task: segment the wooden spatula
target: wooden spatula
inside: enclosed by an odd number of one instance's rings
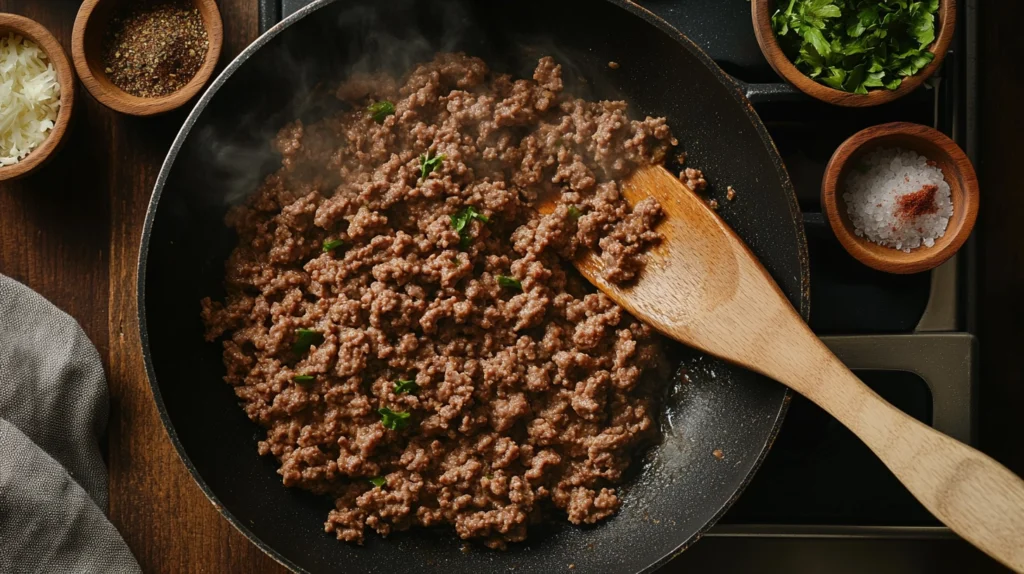
[[[658,229],[666,239],[648,252],[646,267],[634,283],[621,287],[601,279],[602,261],[591,252],[580,253],[575,263],[581,274],[633,315],[675,340],[765,375],[804,395],[844,424],[866,444],[929,511],[958,534],[1009,568],[1024,573],[1024,482],[995,460],[913,419],[881,398],[844,366],[812,332],[747,246],[704,202],[663,167],[653,166],[640,169],[623,184],[623,195],[632,205],[647,197],[656,197],[666,214]],[[541,206],[542,213],[551,209],[552,205]]]

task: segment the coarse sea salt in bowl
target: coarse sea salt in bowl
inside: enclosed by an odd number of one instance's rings
[[[822,207],[837,238],[851,255],[868,266],[886,272],[905,274],[929,270],[948,260],[966,241],[976,221],[979,197],[977,177],[969,159],[952,140],[937,130],[917,124],[897,122],[867,128],[853,135],[838,147],[826,168],[821,190]]]

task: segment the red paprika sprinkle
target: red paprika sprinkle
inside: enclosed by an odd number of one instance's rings
[[[935,199],[937,189],[936,185],[926,184],[918,191],[901,196],[897,200],[896,216],[905,221],[909,221],[919,216],[936,213],[938,209]]]

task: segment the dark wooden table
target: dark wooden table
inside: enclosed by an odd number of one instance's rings
[[[170,444],[159,419],[145,376],[136,326],[135,273],[141,227],[159,165],[186,112],[146,120],[113,114],[80,88],[70,139],[54,161],[31,178],[0,185],[0,271],[32,287],[78,320],[102,354],[109,378],[112,405],[109,429],[110,515],[146,572],[278,573],[286,570],[260,552],[223,520],[190,478]],[[1024,150],[1019,130],[1024,124],[1024,37],[1017,28],[1024,19],[1024,3],[1014,0],[982,1],[980,70],[981,154],[979,165],[983,198],[977,233],[982,365],[980,435],[982,449],[1024,475],[1024,363],[1020,359],[1024,341],[1024,191],[1019,171]],[[895,542],[873,546],[874,572],[1000,571],[991,562],[959,541]],[[69,52],[72,25],[79,3],[72,0],[0,0],[0,11],[18,13],[37,20],[53,32]],[[229,61],[257,35],[257,0],[220,0],[226,38],[221,63]],[[702,566],[719,572],[731,549],[729,540],[710,539],[697,545],[665,570]],[[749,545],[789,571],[811,559],[801,542],[761,541]],[[824,550],[851,556],[861,552],[857,542],[837,542]]]

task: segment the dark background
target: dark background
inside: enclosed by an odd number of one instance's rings
[[[159,420],[145,376],[135,321],[135,268],[142,224],[155,177],[166,150],[187,112],[182,110],[159,118],[141,119],[118,115],[97,103],[80,85],[68,143],[50,165],[25,180],[0,184],[0,271],[34,288],[78,320],[100,351],[109,377],[112,405],[109,429],[110,515],[146,572],[285,572],[226,523],[194,484],[175,453]],[[1024,37],[1018,29],[1024,18],[1024,2],[1013,0],[980,1],[979,60],[980,175],[983,199],[977,228],[981,361],[979,434],[981,449],[1024,476],[1024,365],[1021,361],[1024,281],[1024,186],[1021,182],[1024,75]],[[709,538],[699,543],[663,570],[670,573],[693,569],[714,572],[832,572],[913,573],[1006,571],[967,545],[957,540],[822,540]],[[0,0],[0,11],[25,15],[45,25],[70,53],[71,28],[80,2],[72,0]],[[257,35],[257,0],[220,0],[225,36],[222,64],[228,62]]]

